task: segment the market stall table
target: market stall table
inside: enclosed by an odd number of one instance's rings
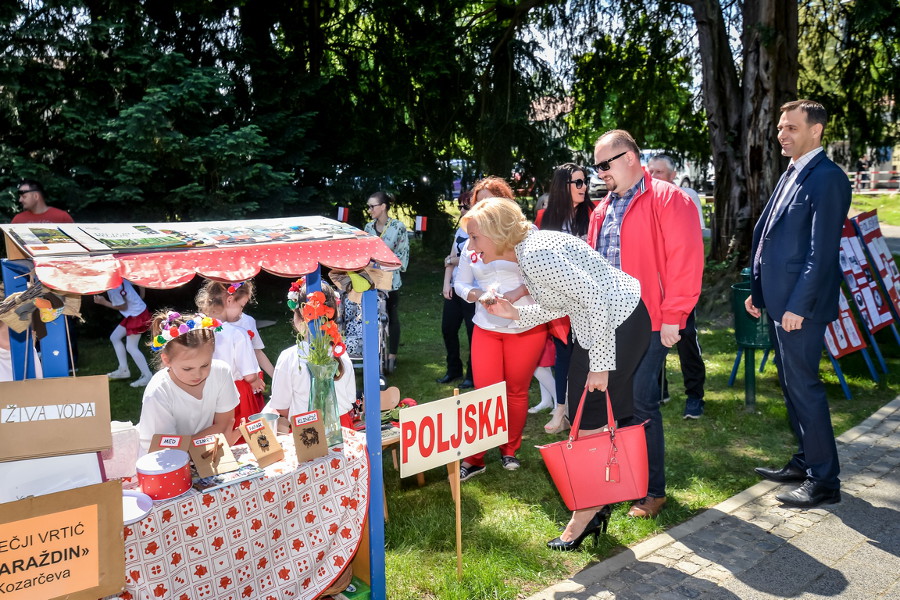
[[[155,503],[149,516],[125,528],[126,590],[117,597],[126,600],[249,600],[313,599],[327,589],[353,557],[359,545],[367,508],[369,470],[363,435],[344,429],[345,445],[331,450],[327,456],[298,465],[291,435],[277,436],[285,451],[285,459],[266,468],[266,476],[205,493],[193,489],[178,498]]]

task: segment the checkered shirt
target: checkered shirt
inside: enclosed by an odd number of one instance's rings
[[[628,207],[636,195],[645,191],[644,177],[641,177],[639,181],[622,195],[610,191],[606,213],[596,245],[598,251],[614,267],[621,270],[620,240],[621,224]]]

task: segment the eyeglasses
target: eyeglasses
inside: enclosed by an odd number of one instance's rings
[[[626,154],[627,150],[618,154],[607,160],[601,161],[594,165],[598,170],[603,171],[609,171],[611,167],[610,164],[612,161]]]
[[[385,203],[379,203],[375,204],[367,204],[367,209],[370,210],[374,209],[375,207],[383,205]]]
[[[458,208],[461,210],[467,210],[470,208],[470,204],[466,203],[458,203]]]
[[[579,179],[566,181],[569,184],[575,184],[576,188],[576,189],[580,189],[588,182],[584,179],[580,178]]]
[[[23,190],[19,189],[21,190],[18,190],[18,195],[19,197],[23,196],[28,193],[35,191],[37,191],[32,189]]]

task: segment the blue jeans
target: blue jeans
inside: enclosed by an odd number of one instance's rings
[[[630,424],[637,424],[649,421],[645,429],[647,442],[649,475],[648,496],[657,498],[666,496],[664,457],[665,448],[662,417],[660,409],[661,391],[659,376],[669,349],[661,343],[659,330],[650,333],[650,343],[634,374],[633,389],[634,413]]]

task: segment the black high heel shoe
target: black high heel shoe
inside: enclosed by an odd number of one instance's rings
[[[548,542],[546,546],[552,550],[567,551],[571,551],[578,550],[586,537],[590,535],[594,535],[594,542],[596,545],[600,533],[606,533],[611,514],[611,507],[608,504],[596,513],[579,536],[573,540],[567,542],[558,537]]]

